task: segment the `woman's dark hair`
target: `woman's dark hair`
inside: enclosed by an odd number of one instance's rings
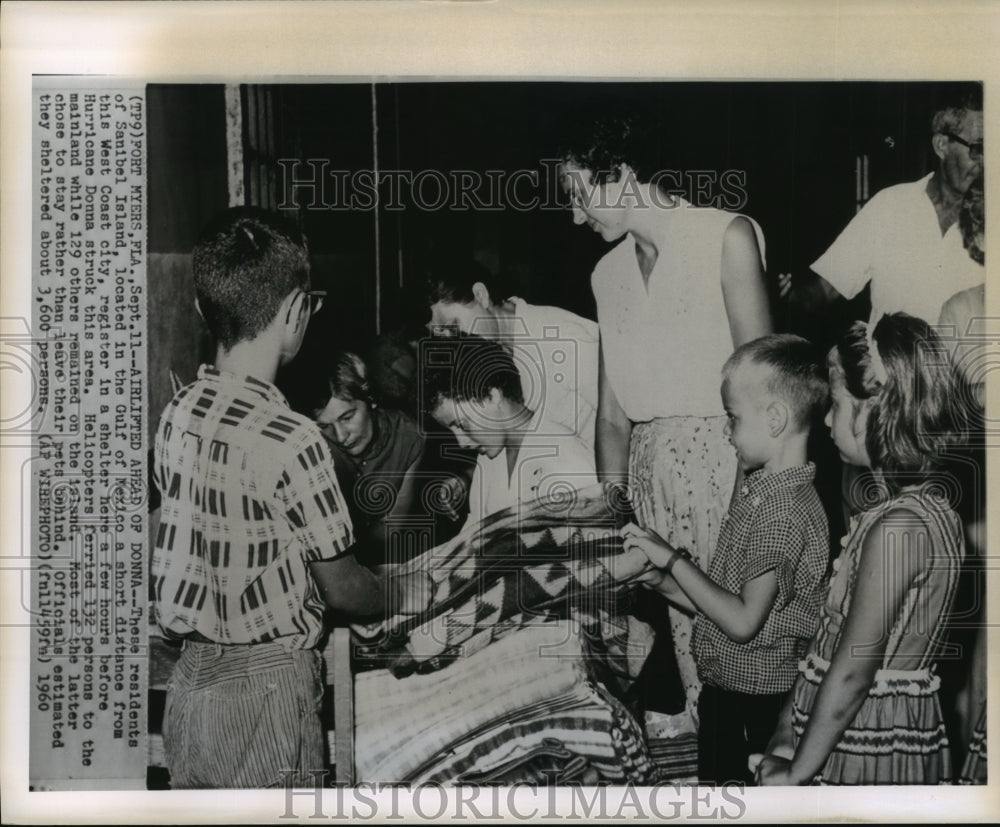
[[[592,173],[592,185],[598,185],[619,180],[621,164],[625,164],[633,170],[639,183],[651,182],[660,168],[658,142],[652,137],[649,119],[637,114],[610,113],[596,117],[576,117],[565,125],[567,135],[559,149],[560,158]]]
[[[869,340],[867,324],[856,322],[830,353],[830,371],[840,371],[850,396],[862,402],[872,400],[865,437],[866,449],[873,468],[881,471],[890,490],[897,491],[904,485],[920,482],[944,467],[944,455],[947,449],[961,442],[969,426],[968,400],[972,397],[963,387],[963,379],[953,366],[943,342],[925,321],[902,313],[884,315],[875,325]]]
[[[472,290],[474,284],[481,281],[489,291],[492,300],[497,301],[503,299],[495,292],[498,288],[497,281],[486,267],[479,262],[470,259],[445,259],[435,262],[429,267],[426,282],[426,302],[429,307],[439,302],[450,303],[469,304],[475,301]]]
[[[423,404],[425,411],[432,412],[444,399],[481,401],[488,398],[492,389],[499,389],[508,400],[524,403],[520,376],[511,354],[498,342],[467,334],[461,334],[456,337],[436,338],[426,343],[421,367]]]

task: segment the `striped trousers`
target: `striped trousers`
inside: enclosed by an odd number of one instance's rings
[[[295,786],[314,786],[312,772],[325,770],[323,734],[319,716],[323,690],[319,654],[313,650],[286,650],[277,644],[227,646],[187,640],[168,686],[163,731],[166,762],[171,775],[171,788],[261,788],[286,786],[290,777]]]

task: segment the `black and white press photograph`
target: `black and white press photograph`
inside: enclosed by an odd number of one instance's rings
[[[482,0],[309,3],[43,4],[15,0],[3,10],[3,305],[0,320],[4,798],[11,823],[106,821],[259,823],[292,819],[557,821],[976,820],[995,809],[997,780],[988,768],[996,589],[987,492],[997,434],[988,402],[1000,335],[987,278],[986,140],[997,110],[986,4],[802,7],[785,0],[749,4]]]
[[[983,595],[976,568],[986,554],[981,366],[966,335],[985,314],[982,84],[945,82],[343,82],[339,83],[148,85],[149,474],[153,483],[150,576],[150,786],[189,789],[354,783],[600,785],[922,785],[983,783],[986,775]]]

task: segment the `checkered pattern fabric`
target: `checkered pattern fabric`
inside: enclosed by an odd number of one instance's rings
[[[738,594],[746,582],[773,570],[778,580],[778,597],[763,627],[749,643],[735,643],[704,615],[697,615],[692,646],[701,680],[722,689],[749,694],[775,694],[788,691],[796,680],[798,665],[816,629],[825,593],[825,577],[829,555],[829,537],[826,516],[814,487],[815,466],[811,463],[770,475],[760,471],[750,474],[733,502],[721,528],[719,542],[708,572],[712,580],[730,592]]]
[[[167,636],[183,636],[195,631],[211,641],[242,644],[278,641],[288,648],[312,648],[322,632],[323,602],[308,567],[308,562],[336,558],[353,544],[352,528],[323,438],[313,422],[292,412],[282,394],[271,384],[202,366],[195,382],[178,391],[162,415],[155,442],[155,481],[162,497],[162,511],[153,554],[154,617]]]
[[[428,571],[435,584],[433,605],[421,615],[394,617],[385,624],[365,631],[370,642],[359,649],[360,660],[388,667],[400,676],[416,671],[429,673],[460,657],[466,657],[518,629],[541,620],[573,619],[590,642],[593,662],[606,672],[601,678],[627,686],[639,671],[652,640],[649,628],[626,616],[629,577],[622,583],[614,575],[616,566],[635,566],[630,554],[624,551],[602,488],[596,486],[558,498],[538,500],[494,515],[445,544],[431,549],[407,565],[412,569]]]

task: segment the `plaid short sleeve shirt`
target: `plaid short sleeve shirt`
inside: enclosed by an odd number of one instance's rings
[[[314,422],[291,411],[282,394],[272,384],[202,366],[195,382],[178,391],[162,415],[155,441],[154,478],[163,500],[153,555],[154,617],[167,635],[181,636],[194,632],[221,643],[280,642],[288,648],[312,648],[320,635],[325,605],[307,564],[344,554],[354,541],[350,519],[322,436]]]
[[[825,594],[829,541],[827,518],[814,487],[815,466],[811,463],[768,476],[759,470],[749,475],[726,515],[708,574],[714,582],[737,595],[745,583],[769,571],[775,571],[779,590],[774,606],[760,631],[751,641],[742,644],[732,641],[718,626],[700,613],[694,622],[693,649],[701,681],[723,689],[748,694],[776,694],[789,690],[796,679],[798,662],[814,635]]]

